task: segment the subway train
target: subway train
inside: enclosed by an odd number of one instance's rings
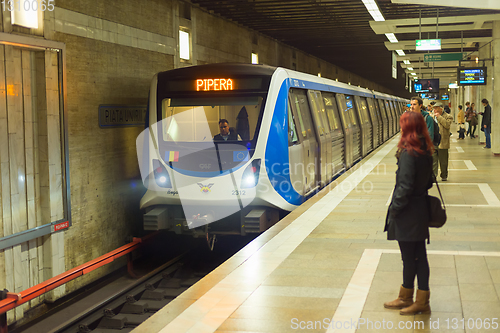
[[[407,100],[328,79],[283,68],[260,65],[226,63],[186,67],[158,73],[152,80],[148,102],[146,128],[137,140],[137,150],[142,179],[147,190],[139,203],[144,215],[144,230],[169,230],[177,233],[213,239],[213,235],[260,233],[279,221],[280,214],[293,210],[399,131],[399,117]]]

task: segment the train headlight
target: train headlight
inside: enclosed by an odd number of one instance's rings
[[[154,159],[153,162],[153,172],[155,180],[157,185],[163,188],[172,188],[171,181],[167,171],[163,164],[158,160]]]
[[[243,174],[241,183],[240,188],[251,188],[256,186],[258,182],[259,178],[260,168],[260,159],[256,159],[258,160],[253,160],[251,164],[247,166]]]

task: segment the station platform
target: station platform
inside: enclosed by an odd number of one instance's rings
[[[441,229],[431,229],[430,242],[427,246],[430,265],[431,315],[399,316],[399,310],[384,309],[383,303],[397,297],[402,280],[402,263],[397,242],[387,240],[383,231],[386,213],[395,181],[397,135],[373,152],[329,186],[260,236],[133,331],[134,332],[394,332],[500,332],[500,180],[498,176],[500,160],[475,139],[457,140],[458,135],[455,128],[451,141],[448,182],[439,182],[447,208],[448,221]],[[434,185],[429,194],[439,196]]]

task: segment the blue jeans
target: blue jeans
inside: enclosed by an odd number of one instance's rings
[[[486,127],[485,129],[484,127],[484,131],[486,140],[486,146],[487,148],[491,148],[491,139],[490,135],[491,129],[490,127]]]

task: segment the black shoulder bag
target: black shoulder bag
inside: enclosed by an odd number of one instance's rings
[[[438,228],[442,227],[445,223],[447,219],[445,206],[443,198],[437,181],[434,174],[433,175],[434,183],[436,184],[441,200],[439,198],[429,195],[427,197],[429,208],[429,220],[428,227]]]

